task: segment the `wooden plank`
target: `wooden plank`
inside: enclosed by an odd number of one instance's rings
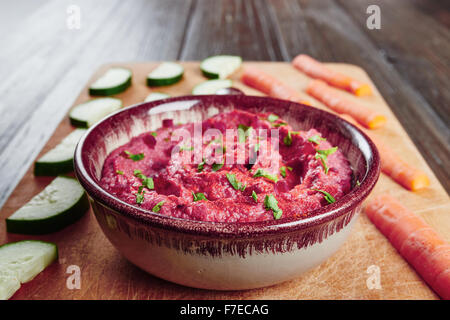
[[[295,280],[262,289],[233,292],[219,292],[182,287],[156,278],[145,273],[128,262],[117,252],[103,235],[91,211],[78,222],[56,233],[37,237],[9,234],[5,232],[4,219],[41,190],[50,182],[51,178],[33,177],[31,167],[0,212],[0,243],[32,238],[56,242],[60,249],[60,262],[51,266],[17,292],[14,299],[436,299],[437,297],[364,215],[360,216],[348,240],[338,252],[324,263]],[[431,178],[431,188],[418,192],[408,192],[383,174],[373,194],[388,192],[399,199],[412,210],[426,219],[429,224],[450,241],[450,205],[449,198],[380,94],[376,89],[375,96],[361,99],[368,108],[375,108],[389,116],[388,127],[376,131],[381,140],[400,154],[409,154],[408,162],[424,170]],[[145,75],[157,64],[153,63],[122,64],[133,69],[134,79],[132,88],[118,95],[127,105],[142,101],[151,90],[145,86]],[[308,78],[293,68],[288,63],[244,62],[249,65],[253,65],[289,83],[295,83],[299,92],[306,85]],[[175,85],[158,89],[173,95],[187,95],[195,85],[204,80],[196,62],[184,62],[186,73],[184,80]],[[66,286],[66,268],[71,265],[80,265],[82,286],[80,290],[69,290]],[[363,69],[347,64],[329,64],[332,68],[350,75],[362,81],[372,83]],[[380,266],[381,273],[381,290],[369,290],[366,284],[367,268],[372,265]],[[53,147],[72,129],[66,117],[58,127],[41,154]],[[262,94],[238,82],[239,72],[233,76],[236,87],[243,89],[248,94]],[[86,87],[74,103],[89,100]],[[321,103],[315,102],[318,107],[325,108]],[[107,68],[103,67],[94,78]],[[356,98],[348,94],[350,100]]]
[[[186,39],[183,49],[179,57],[180,60],[200,60],[215,54],[230,54],[241,55],[243,59],[260,60],[281,60],[285,58],[279,45],[277,32],[272,28],[273,20],[265,1],[254,0],[244,1],[235,0],[231,1],[219,1],[197,0],[194,6],[191,19],[188,25]]]
[[[365,0],[350,5],[348,1],[339,1],[356,23],[374,43],[379,48],[383,48],[383,55],[411,86],[421,94],[435,113],[437,118],[444,124],[450,124],[450,111],[449,106],[441,101],[450,101],[450,30],[436,21],[433,17],[424,15],[408,1],[398,1],[394,4],[390,2],[378,2],[381,11],[382,23],[380,30],[373,31],[365,28],[366,18],[365,9],[371,4],[377,4],[377,1]],[[448,126],[443,134],[450,140],[450,130]],[[414,20],[418,22],[414,24],[414,32],[411,32],[411,24]]]
[[[448,126],[439,116],[435,110],[441,110],[448,115],[448,105],[437,99],[427,101],[429,95],[423,96],[418,88],[424,79],[430,80],[433,75],[431,71],[429,76],[422,75],[429,71],[424,64],[414,65],[409,64],[410,73],[416,72],[418,79],[416,83],[417,87],[405,80],[403,72],[388,60],[383,49],[385,44],[372,41],[370,35],[382,32],[377,38],[389,38],[389,34],[394,34],[392,41],[401,42],[404,48],[400,55],[404,57],[411,57],[408,51],[406,38],[401,34],[408,33],[408,22],[415,17],[411,15],[402,15],[401,19],[390,13],[382,13],[390,25],[383,30],[370,31],[365,27],[366,6],[360,5],[354,15],[358,17],[358,22],[355,22],[345,9],[333,1],[320,0],[314,1],[281,1],[271,0],[270,4],[275,12],[282,37],[280,41],[285,41],[288,54],[291,58],[300,53],[307,53],[322,61],[333,61],[346,62],[358,65],[367,71],[392,109],[415,143],[446,189],[450,190],[450,173],[448,169],[450,165],[450,132]],[[443,101],[448,101],[448,72],[440,71],[439,74],[445,74],[439,87]],[[397,20],[406,21],[402,33],[393,30]],[[448,50],[443,49],[443,55],[441,61],[448,55]],[[349,9],[355,5],[344,2]],[[432,81],[429,88],[433,88]],[[439,63],[435,62],[438,69]]]

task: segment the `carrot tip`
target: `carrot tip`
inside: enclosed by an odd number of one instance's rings
[[[376,129],[382,127],[387,121],[386,117],[383,115],[375,115],[368,123],[368,128],[371,129]]]
[[[367,84],[363,84],[357,88],[354,93],[357,96],[368,96],[372,95],[372,91],[371,87]]]
[[[411,182],[411,190],[414,191],[422,189],[427,187],[431,184],[430,183],[428,176],[425,173],[421,172],[419,172],[414,178]]]
[[[310,101],[306,100],[302,100],[298,102],[301,104],[308,105],[309,106],[313,106],[313,105]]]

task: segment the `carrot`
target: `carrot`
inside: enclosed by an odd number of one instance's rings
[[[371,87],[367,84],[362,83],[350,77],[340,73],[332,70],[327,67],[322,63],[305,54],[301,54],[296,56],[292,62],[293,66],[309,76],[316,79],[320,79],[326,82],[330,85],[338,88],[346,90],[352,93],[357,96],[371,95],[372,93]]]
[[[382,172],[389,176],[408,190],[415,191],[428,187],[430,185],[430,181],[427,175],[422,171],[410,165],[402,159],[394,152],[388,147],[384,145],[379,142],[376,142],[380,155],[381,161],[381,166]]]
[[[302,97],[296,90],[277,79],[266,73],[260,70],[253,67],[245,67],[243,73],[241,77],[241,81],[245,84],[258,90],[272,97],[296,102],[304,104],[311,105],[311,103],[302,98]]]
[[[391,243],[398,251],[433,289],[440,296],[444,299],[450,299],[450,245],[438,234],[421,218],[410,211],[389,195],[382,195],[373,199],[365,208],[365,212],[368,217],[381,232],[389,239]]]
[[[387,120],[385,116],[363,106],[342,96],[338,91],[328,86],[327,84],[320,80],[312,80],[306,88],[306,92],[326,105],[331,109],[340,114],[348,114],[354,118],[357,122],[370,129],[374,129],[383,126]]]
[[[427,175],[422,171],[410,165],[402,159],[390,148],[384,144],[371,132],[360,128],[371,138],[376,145],[380,155],[381,167],[382,172],[389,176],[398,183],[408,190],[415,191],[428,187],[430,185],[430,181]],[[344,119],[355,125],[355,120],[348,115],[339,115]]]

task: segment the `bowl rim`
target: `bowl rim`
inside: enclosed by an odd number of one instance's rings
[[[336,219],[354,210],[369,194],[377,182],[380,172],[380,158],[379,153],[374,143],[363,131],[344,119],[332,113],[304,104],[268,97],[245,95],[186,95],[148,102],[138,103],[119,110],[104,118],[88,129],[78,143],[74,155],[74,170],[77,178],[90,197],[97,202],[119,214],[129,218],[145,226],[149,226],[179,233],[195,235],[210,238],[248,238],[292,232],[312,228]],[[368,162],[370,163],[358,188],[353,189],[335,202],[313,211],[313,215],[307,218],[300,219],[293,217],[289,217],[278,220],[272,220],[253,222],[222,222],[202,221],[173,217],[151,212],[127,203],[111,194],[101,187],[90,175],[83,164],[82,153],[86,140],[93,131],[104,123],[118,114],[128,112],[135,108],[146,107],[150,109],[165,103],[179,101],[217,99],[227,99],[231,100],[246,99],[262,99],[273,103],[284,104],[287,109],[292,105],[318,113],[322,117],[335,121],[341,122],[350,134],[352,139],[357,134],[370,146]]]

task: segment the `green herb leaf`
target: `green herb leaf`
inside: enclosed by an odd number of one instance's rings
[[[205,163],[206,165],[205,159],[202,159],[202,162],[199,163],[197,169],[198,172],[202,172],[204,168]]]
[[[139,161],[143,159],[144,159],[145,155],[143,154],[145,153],[133,154],[130,152],[126,150],[124,152],[127,156],[128,154],[128,158],[134,161]]]
[[[295,134],[300,134],[300,132],[294,131],[288,131],[288,134],[284,137],[283,141],[286,146],[288,146],[292,145],[292,135]]]
[[[142,194],[136,194],[136,203],[138,204],[142,204],[142,203],[144,200],[144,195]]]
[[[332,154],[337,151],[338,147],[333,147],[333,148],[322,150],[316,150],[316,152],[322,155],[328,156]]]
[[[275,197],[271,194],[268,195],[267,194],[264,200],[264,205],[266,209],[271,210],[273,211],[274,219],[276,220],[280,219],[282,215],[282,211],[278,206],[278,202]]]
[[[153,132],[150,133],[150,134],[155,137],[157,137],[157,132],[155,131]]]
[[[334,147],[329,149],[323,150],[316,150],[315,159],[321,160],[321,161],[325,174],[328,174],[329,169],[327,165],[327,157],[335,152],[338,148],[339,147]]]
[[[233,174],[227,173],[226,176],[228,180],[235,190],[245,191],[246,185],[243,186],[241,182],[237,181],[235,174]]]
[[[135,171],[134,169],[134,176],[138,177],[142,182],[145,187],[151,190],[154,189],[154,183],[153,178],[149,177],[147,177],[141,173],[141,171],[136,169]]]
[[[359,180],[356,180],[356,185],[359,187],[361,184]]]
[[[195,202],[201,200],[207,200],[206,196],[202,193],[196,193],[192,192],[193,197],[193,201]]]
[[[274,175],[272,175],[263,170],[264,169],[258,168],[256,172],[253,177],[263,177],[272,181],[276,182],[278,181],[278,177]]]
[[[253,129],[251,126],[246,126],[242,124],[238,125],[238,139],[239,143],[245,143],[245,142]]]
[[[280,122],[280,123],[273,124],[273,127],[277,128],[283,126],[287,126],[288,124],[284,122]]]
[[[280,118],[278,116],[274,114],[270,114],[267,119],[269,122],[273,122],[277,120],[278,119]]]
[[[286,168],[287,167],[284,166],[280,167],[280,173],[283,178],[287,177],[286,176]]]
[[[161,201],[155,205],[152,209],[152,212],[157,213],[159,212],[162,206],[165,202],[166,201]]]
[[[280,168],[280,174],[285,178],[287,174],[286,169],[290,171],[294,170],[293,169],[292,167],[287,166],[283,166],[281,167]]]
[[[140,186],[136,195],[136,202],[137,204],[141,204],[144,200],[145,189],[144,191],[143,188],[145,187],[141,186]]]
[[[316,189],[312,189],[312,190],[320,192],[324,194],[324,198],[326,199],[329,204],[330,202],[330,204],[335,202],[336,201],[334,197],[329,193],[323,190]]]
[[[193,151],[194,149],[194,147],[192,146],[181,146],[179,150],[179,152],[186,151]]]
[[[215,171],[216,171],[220,170],[223,166],[225,164],[221,163],[214,163],[212,166],[212,170]]]
[[[144,186],[151,190],[154,189],[154,183],[153,178],[149,177],[147,177],[142,181]]]
[[[259,201],[258,200],[258,199],[257,195],[255,191],[252,191],[252,195],[251,195],[255,202]]]
[[[125,173],[123,171],[119,170],[117,170],[116,173],[120,175],[123,175]]]
[[[324,138],[319,135],[315,135],[307,139],[310,142],[314,143],[318,145],[320,144],[320,141],[324,141],[327,139],[325,138]]]

